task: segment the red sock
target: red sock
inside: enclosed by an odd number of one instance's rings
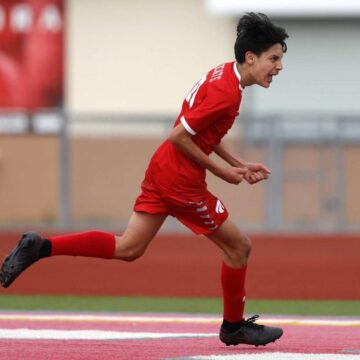
[[[79,233],[50,237],[48,239],[51,243],[51,256],[58,255],[68,255],[77,256],[94,257],[112,259],[115,253],[115,237],[113,234],[99,231],[91,231],[89,232]]]
[[[232,268],[227,265],[223,262],[222,266],[221,279],[222,287],[223,291],[224,319],[229,322],[236,322],[240,321],[244,319],[245,295],[245,281],[247,264],[240,268]]]

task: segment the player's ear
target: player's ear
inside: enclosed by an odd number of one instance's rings
[[[249,65],[253,65],[255,61],[255,54],[253,52],[249,51],[248,50],[245,54],[245,62]]]

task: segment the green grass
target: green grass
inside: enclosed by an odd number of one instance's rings
[[[41,310],[84,311],[137,312],[171,312],[221,314],[222,304],[221,299],[213,298],[161,298],[139,297],[106,297],[94,296],[90,297],[84,296],[31,296],[9,295],[0,295],[0,310]],[[360,301],[309,301],[291,300],[287,301],[281,300],[248,300],[246,304],[246,314],[279,314],[302,315],[325,315],[360,316]]]

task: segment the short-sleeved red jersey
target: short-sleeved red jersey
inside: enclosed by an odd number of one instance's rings
[[[222,64],[211,70],[194,86],[184,100],[181,111],[173,127],[181,123],[192,136],[193,140],[206,154],[210,154],[232,126],[239,112],[242,90],[240,83],[240,76],[237,70],[235,61]],[[179,151],[169,140],[165,140],[153,155],[146,173],[159,188],[174,194],[185,195],[191,195],[194,199],[206,189],[205,170]]]

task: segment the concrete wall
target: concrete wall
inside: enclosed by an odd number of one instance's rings
[[[58,141],[55,137],[25,136],[10,136],[0,135],[0,222],[4,222],[8,225],[13,224],[15,225],[24,221],[31,222],[43,221],[48,222],[52,222],[56,220],[58,207],[59,195],[58,189],[59,169],[59,152]]]
[[[163,139],[154,137],[141,139],[117,136],[100,138],[76,137],[70,139],[70,187],[71,215],[76,224],[85,223],[95,227],[97,223],[124,226],[130,216],[134,201],[140,190],[140,185],[148,162],[153,152]],[[283,150],[281,161],[282,165],[282,217],[285,225],[297,225],[299,229],[308,225],[315,225],[322,221],[336,225],[340,215],[345,224],[359,224],[360,203],[356,200],[360,196],[357,181],[360,171],[357,160],[360,154],[359,146],[347,146],[342,151],[343,197],[338,196],[337,172],[339,171],[334,160],[334,151],[332,146],[287,145]],[[59,199],[59,143],[57,137],[30,136],[0,137],[0,223],[5,225],[22,224],[27,222],[53,224],[58,215]],[[223,201],[236,221],[247,226],[259,229],[263,228],[265,219],[266,184],[233,186],[209,174],[208,179],[209,189]],[[235,138],[227,141],[228,148],[243,158],[254,161],[265,162],[266,149],[259,146],[246,146],[238,147],[239,140]]]

